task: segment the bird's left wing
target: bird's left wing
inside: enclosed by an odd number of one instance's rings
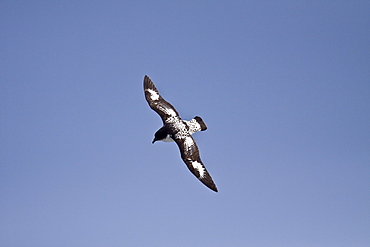
[[[198,148],[194,140],[191,135],[189,135],[183,138],[174,138],[174,139],[178,146],[180,150],[181,156],[188,168],[201,182],[213,191],[218,192],[217,188],[212,179],[212,178],[203,164],[201,160]]]

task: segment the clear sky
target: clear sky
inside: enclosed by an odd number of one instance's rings
[[[36,247],[147,246],[170,247],[174,246],[333,247],[370,247],[370,1],[199,1],[0,1],[0,247]],[[194,134],[204,163],[218,187],[219,194],[209,190],[188,171],[174,143],[151,143],[154,132],[163,125],[158,115],[148,107],[143,94],[143,79],[146,74],[152,79],[164,98],[174,105],[184,120],[201,115],[209,130]]]

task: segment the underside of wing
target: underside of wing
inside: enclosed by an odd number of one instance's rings
[[[159,92],[151,80],[148,76],[144,76],[144,87],[145,97],[150,107],[161,116],[163,123],[165,123],[168,118],[171,117],[175,117],[179,116],[179,115],[174,107],[168,102],[163,99],[159,93]]]
[[[200,158],[200,156],[198,148],[193,138],[190,135],[182,139],[175,139],[175,141],[179,147],[181,155],[182,158],[185,163],[190,171],[205,185],[212,190],[216,192],[218,192],[217,188],[213,181],[211,176],[203,164]]]

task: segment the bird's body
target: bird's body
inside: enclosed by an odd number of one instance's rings
[[[144,81],[144,90],[146,99],[150,107],[160,115],[164,125],[155,133],[155,137],[152,143],[159,141],[164,141],[166,142],[175,141],[179,147],[182,159],[193,174],[204,184],[209,188],[216,192],[218,191],[210,175],[201,161],[198,148],[194,140],[191,135],[196,132],[206,130],[207,127],[201,118],[197,116],[190,121],[182,120],[174,107],[162,98],[155,86],[148,76],[145,76]]]

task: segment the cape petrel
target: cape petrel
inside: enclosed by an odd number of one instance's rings
[[[191,121],[182,120],[176,110],[171,104],[164,100],[155,86],[149,77],[145,75],[144,80],[144,87],[145,97],[151,109],[158,113],[162,119],[164,125],[156,132],[152,143],[159,141],[163,141],[167,142],[171,141],[175,141],[180,149],[181,157],[191,172],[205,185],[213,191],[218,192],[218,191],[210,175],[201,161],[200,154],[196,143],[191,135],[196,132],[206,130],[207,126],[199,116],[194,117]]]

